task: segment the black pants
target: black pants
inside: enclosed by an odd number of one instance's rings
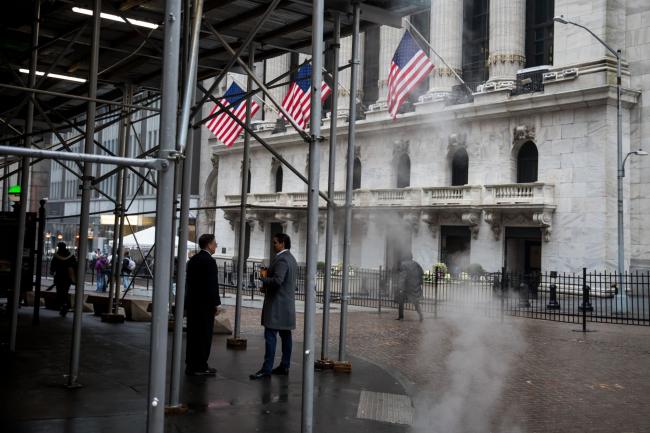
[[[56,282],[56,294],[57,304],[60,310],[66,312],[70,309],[69,295],[69,291],[71,284],[70,282]]]
[[[187,332],[186,355],[186,369],[189,371],[205,371],[208,367],[208,360],[210,353],[212,342],[215,314],[214,310],[207,311],[195,310],[188,310],[187,315]]]
[[[404,316],[404,305],[406,302],[404,295],[399,299],[398,306],[398,318],[403,320]],[[419,299],[417,299],[413,301],[415,308],[415,309],[418,314],[420,320],[423,320],[423,316],[420,305]]]

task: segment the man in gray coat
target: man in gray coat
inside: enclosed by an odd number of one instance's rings
[[[290,253],[291,243],[288,235],[282,233],[274,235],[272,242],[276,253],[268,269],[262,268],[261,274],[262,290],[265,295],[261,322],[265,329],[265,353],[263,367],[254,374],[250,375],[250,379],[255,380],[268,377],[272,374],[283,375],[288,375],[289,371],[292,347],[292,337],[291,332],[295,327],[296,320],[295,309],[295,300],[297,269],[297,264],[294,256]],[[282,361],[278,367],[273,368],[278,332],[282,341]]]

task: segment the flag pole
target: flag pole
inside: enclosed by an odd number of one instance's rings
[[[442,62],[452,73],[462,84],[469,92],[470,94],[474,93],[474,92],[459,75],[454,68],[451,67],[443,57],[439,54],[437,52],[425,37],[411,24],[409,19],[405,17],[404,22],[408,25],[408,30],[412,31],[428,46],[432,53],[436,55]]]

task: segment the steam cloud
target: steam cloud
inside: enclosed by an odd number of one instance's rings
[[[484,313],[466,305],[461,310],[447,313],[448,319],[436,321],[425,321],[431,329],[428,329],[419,354],[420,359],[431,360],[436,358],[435,351],[450,350],[442,369],[443,385],[437,389],[432,389],[430,384],[414,398],[416,412],[413,431],[419,433],[479,433],[495,431],[493,426],[498,424],[498,431],[510,433],[521,432],[521,427],[509,425],[508,420],[499,420],[495,418],[505,382],[518,354],[522,353],[525,346],[524,339],[515,323],[500,324],[498,320],[485,317]]]

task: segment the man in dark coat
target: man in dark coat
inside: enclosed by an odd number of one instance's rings
[[[54,284],[56,288],[57,303],[60,309],[60,315],[64,318],[70,307],[69,298],[68,293],[71,285],[76,283],[77,261],[75,257],[67,248],[64,242],[57,243],[57,250],[52,259],[50,266],[50,273],[54,275]]]
[[[198,240],[201,251],[193,256],[187,263],[186,286],[187,338],[186,351],[186,374],[198,376],[215,376],[217,370],[208,366],[208,360],[210,353],[212,342],[215,315],[217,308],[221,304],[218,287],[218,270],[216,262],[212,257],[216,250],[217,245],[213,234],[202,234]]]
[[[262,289],[265,295],[261,323],[265,330],[265,354],[262,368],[254,374],[250,375],[250,379],[254,380],[268,377],[272,374],[283,375],[288,375],[290,366],[292,347],[292,337],[291,332],[295,327],[296,322],[295,307],[295,300],[297,269],[297,264],[294,256],[290,253],[291,243],[289,236],[283,233],[273,236],[273,244],[276,254],[268,269],[263,268],[261,273]],[[274,364],[278,332],[282,341],[282,363],[274,369]]]
[[[398,320],[404,320],[404,303],[413,303],[418,314],[420,321],[422,321],[423,317],[420,306],[420,301],[422,296],[423,268],[409,256],[407,259],[401,262],[399,270],[399,281],[397,297],[398,305]]]

